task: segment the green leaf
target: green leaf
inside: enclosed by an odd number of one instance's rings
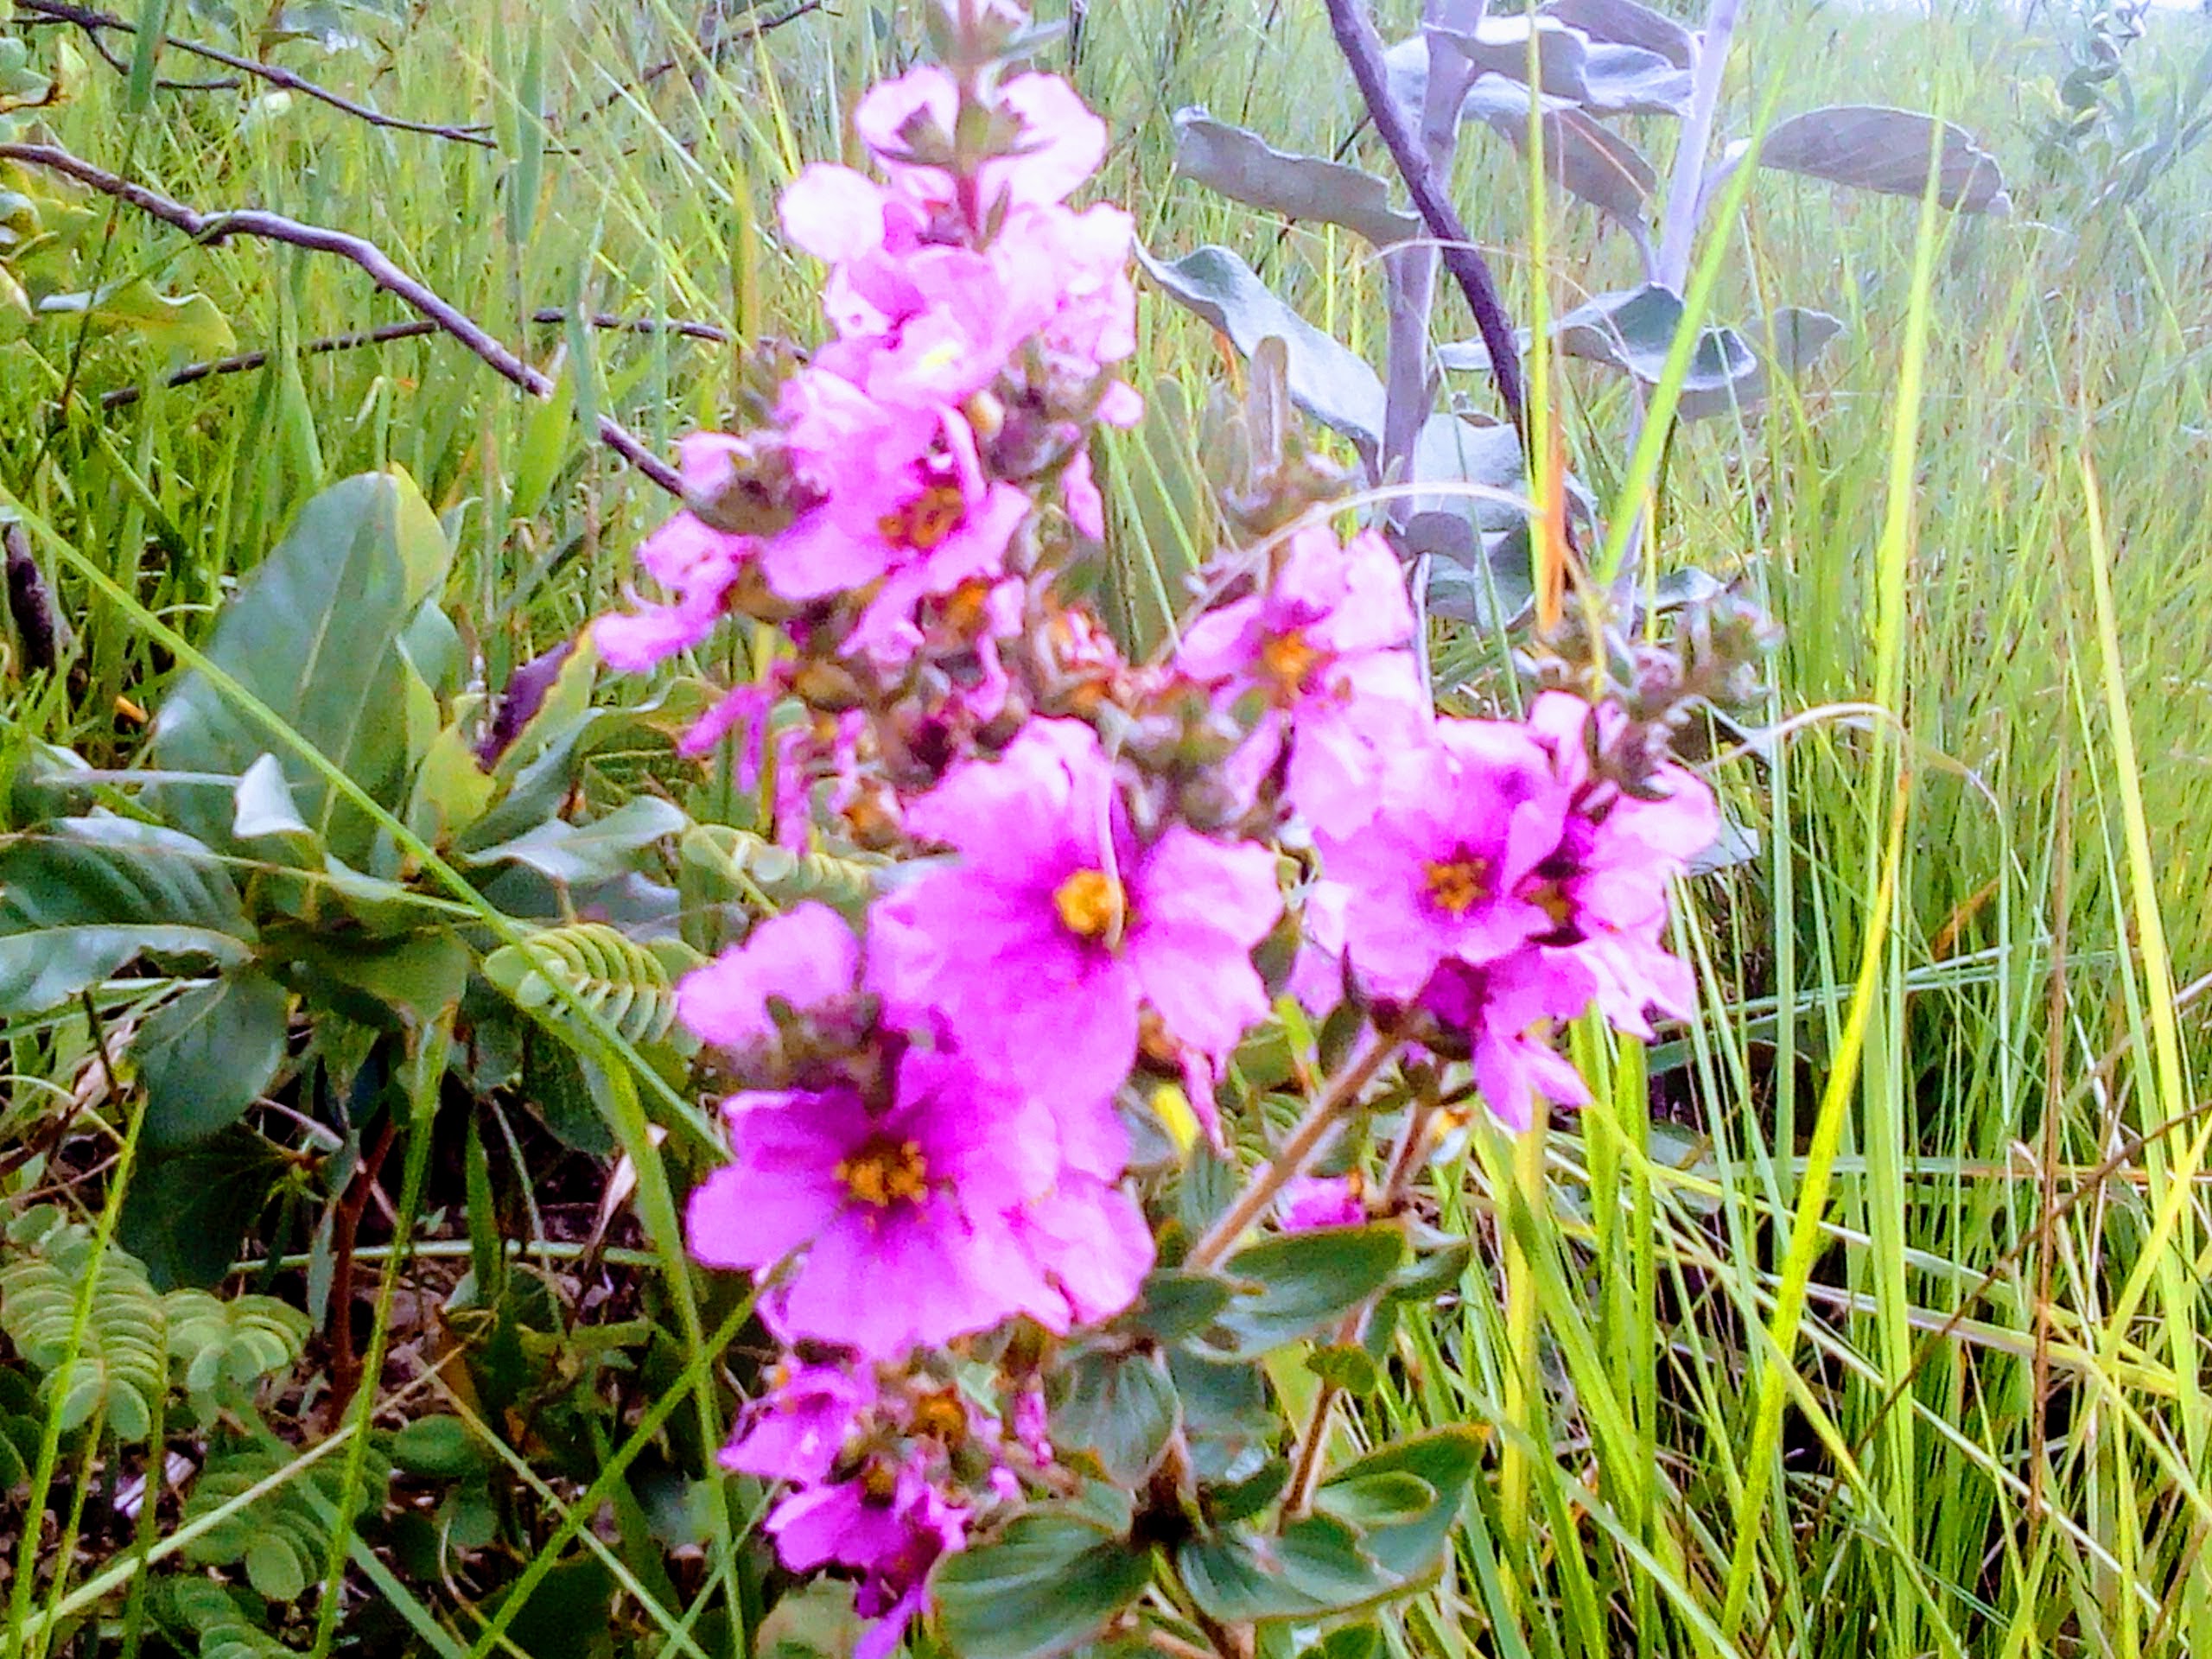
[[[1249,358],[1266,338],[1281,338],[1288,349],[1288,386],[1292,397],[1314,420],[1373,449],[1381,444],[1385,397],[1382,382],[1364,359],[1302,318],[1275,296],[1239,257],[1225,248],[1209,245],[1171,263],[1159,262],[1140,248],[1136,257],[1149,276],[1164,292],[1224,334],[1239,353]]]
[[[447,725],[432,740],[418,769],[405,818],[412,832],[434,847],[444,847],[477,822],[490,807],[498,790],[497,779],[481,767],[473,745],[458,726]]]
[[[269,1085],[285,1056],[290,998],[282,984],[256,968],[226,974],[162,1005],[142,1026],[130,1050],[148,1096],[143,1143],[154,1151],[174,1149],[202,1141],[233,1124]]]
[[[301,817],[280,762],[273,754],[265,753],[256,759],[241,776],[233,795],[232,833],[241,842],[270,837],[284,840],[296,859],[311,858],[315,849],[314,832]]]
[[[552,880],[573,886],[586,886],[613,880],[638,868],[639,855],[657,841],[684,832],[691,822],[680,808],[658,797],[641,794],[607,815],[582,825],[555,820],[541,823],[512,840],[467,855],[468,863],[480,865],[512,861],[535,870]]]
[[[1171,1344],[1200,1332],[1215,1322],[1234,1297],[1230,1285],[1216,1276],[1165,1268],[1154,1271],[1144,1281],[1137,1305],[1115,1321],[1115,1329]]]
[[[560,990],[564,987],[634,1044],[660,1041],[674,1031],[677,1007],[674,983],[679,974],[702,959],[677,941],[659,941],[643,945],[604,923],[580,923],[531,934],[526,948],[509,945],[496,951],[484,962],[484,976],[521,1008],[558,1027],[581,1030]]]
[[[1371,1622],[1344,1625],[1328,1633],[1313,1649],[1314,1659],[1381,1659],[1384,1650],[1384,1638],[1380,1627]]]
[[[53,294],[39,302],[41,314],[81,315],[88,312],[94,327],[103,332],[121,332],[162,344],[179,355],[206,359],[226,355],[236,350],[236,338],[223,314],[212,299],[201,292],[175,296],[162,295],[142,277],[93,293]]]
[[[1397,1226],[1387,1224],[1360,1227],[1318,1229],[1269,1238],[1238,1252],[1224,1267],[1224,1274],[1240,1292],[1217,1321],[1228,1341],[1222,1351],[1253,1357],[1338,1323],[1383,1287],[1403,1260],[1405,1238]]]
[[[1173,1386],[1158,1357],[1144,1351],[1091,1352],[1077,1356],[1067,1368],[1068,1393],[1051,1414],[1053,1444],[1069,1452],[1090,1452],[1108,1478],[1131,1490],[1141,1484],[1158,1462],[1179,1421],[1179,1405]]]
[[[48,1402],[64,1433],[77,1429],[100,1411],[108,1432],[129,1445],[149,1434],[154,1408],[168,1389],[164,1309],[139,1262],[112,1248],[96,1256],[91,1232],[50,1211],[30,1212],[12,1227],[0,1274],[0,1326],[32,1367],[43,1374]],[[80,1341],[72,1347],[82,1284],[98,1272]]]
[[[1084,1643],[1144,1592],[1152,1574],[1151,1554],[1090,1522],[1064,1513],[1039,1510],[1017,1516],[997,1539],[971,1548],[942,1563],[931,1581],[941,1638],[962,1659],[1044,1659]]]
[[[320,1462],[194,1536],[182,1553],[187,1560],[203,1567],[243,1564],[256,1591],[274,1600],[293,1600],[320,1578],[343,1485],[346,1459],[331,1457]],[[289,1447],[232,1443],[214,1446],[185,1502],[181,1519],[188,1525],[201,1520],[287,1467],[293,1456]],[[390,1471],[383,1455],[371,1446],[355,1498],[357,1513],[380,1508]]]
[[[461,1417],[448,1414],[436,1414],[410,1420],[398,1432],[392,1441],[391,1454],[395,1466],[410,1473],[433,1478],[458,1478],[480,1474],[497,1461],[493,1454],[482,1446]]]
[[[247,1229],[267,1205],[275,1184],[289,1167],[262,1141],[245,1128],[234,1128],[175,1154],[149,1154],[131,1176],[118,1225],[119,1242],[143,1262],[153,1284],[163,1289],[180,1285],[213,1286],[226,1276]]]
[[[1321,1380],[1356,1396],[1363,1398],[1375,1393],[1382,1378],[1376,1363],[1364,1349],[1354,1344],[1319,1347],[1306,1356],[1305,1367]]]
[[[1274,1503],[1288,1483],[1292,1469],[1287,1459],[1277,1457],[1267,1459],[1255,1471],[1238,1480],[1211,1484],[1201,1491],[1201,1505],[1210,1522],[1218,1527],[1227,1527],[1255,1516]]]
[[[1330,1482],[1315,1497],[1316,1509],[1364,1532],[1375,1528],[1397,1526],[1416,1521],[1427,1514],[1438,1497],[1435,1490],[1417,1475],[1397,1470],[1385,1470]]]
[[[164,1298],[168,1350],[172,1360],[184,1364],[184,1386],[194,1394],[207,1393],[226,1384],[242,1389],[287,1370],[301,1357],[311,1325],[306,1315],[285,1302],[261,1295],[244,1294],[226,1299],[189,1288],[170,1291]]]
[[[1177,1550],[1177,1567],[1193,1601],[1204,1613],[1223,1623],[1245,1624],[1274,1619],[1308,1619],[1346,1612],[1376,1603],[1409,1588],[1366,1552],[1357,1530],[1330,1516],[1312,1514],[1293,1522],[1276,1536],[1241,1531],[1192,1540]]]
[[[1938,123],[1928,114],[1876,105],[1837,105],[1807,111],[1774,124],[1758,149],[1758,164],[1875,192],[1918,197],[1924,190]],[[2012,207],[1996,162],[1963,128],[1943,121],[1936,195],[1941,206],[1957,212],[2008,214]],[[1726,159],[1733,162],[1744,147],[1732,146]]]
[[[1422,1512],[1386,1524],[1378,1521],[1363,1529],[1363,1544],[1382,1567],[1407,1581],[1424,1581],[1440,1570],[1452,1525],[1480,1461],[1481,1442],[1471,1430],[1454,1427],[1410,1438],[1381,1449],[1338,1471],[1320,1488],[1316,1504],[1324,1507],[1336,1500],[1331,1495],[1341,1487],[1357,1485],[1378,1477],[1403,1474],[1419,1478],[1435,1496]]]
[[[109,976],[142,954],[166,960],[233,966],[245,962],[255,936],[227,872],[204,843],[174,831],[103,814],[59,820],[41,830],[0,840],[0,1014],[45,1012]]]
[[[222,613],[207,652],[212,660],[379,803],[399,807],[410,762],[407,709],[428,692],[397,640],[448,575],[452,553],[436,518],[407,476],[397,470],[346,479],[311,499],[283,542],[263,560]],[[167,699],[156,721],[152,747],[156,765],[174,770],[239,774],[270,747],[270,734],[200,674],[188,673]],[[332,852],[354,868],[368,868],[376,837],[374,823],[343,799],[322,775],[288,753],[279,757],[298,816]],[[218,845],[232,834],[232,802],[211,791],[182,786],[159,790],[166,817]]]

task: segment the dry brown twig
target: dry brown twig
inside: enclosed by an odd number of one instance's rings
[[[202,42],[168,35],[166,47],[225,67],[277,88],[315,99],[372,125],[487,149],[495,147],[495,140],[483,125],[461,126],[414,121],[385,113],[347,98],[280,66],[269,64]],[[123,18],[60,0],[16,0],[19,16],[28,22],[42,21],[76,27],[112,66],[124,67],[99,39],[103,30],[136,35],[137,25]],[[168,90],[210,91],[235,89],[238,80],[165,83]]]
[[[300,355],[324,355],[442,334],[440,324],[424,317],[407,321],[311,340],[299,346]],[[665,333],[693,340],[728,344],[728,332],[711,324],[689,321],[625,317],[596,312],[586,319],[587,325],[596,330],[646,334]],[[273,354],[269,349],[258,348],[227,357],[186,365],[166,376],[161,384],[170,389],[213,377],[253,371],[266,365]],[[104,413],[136,404],[145,396],[143,386],[118,387],[101,395],[100,408]],[[562,308],[546,308],[532,312],[531,321],[540,325],[565,324],[569,315]]]

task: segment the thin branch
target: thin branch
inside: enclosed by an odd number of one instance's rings
[[[87,45],[116,73],[128,76],[131,71],[130,64],[105,43],[97,31],[80,23],[74,18],[41,15],[16,20],[24,27],[78,25],[83,31]],[[238,90],[244,84],[238,77],[229,76],[201,80],[181,80],[160,77],[153,83],[156,91],[181,92],[200,92]]]
[[[1438,243],[1440,257],[1464,293],[1490,355],[1493,376],[1510,421],[1526,435],[1526,422],[1517,336],[1488,267],[1429,165],[1427,156],[1388,86],[1382,46],[1363,0],[1325,0],[1333,35],[1359,88],[1368,111],[1405,182],[1414,206]]]
[[[437,321],[421,319],[308,340],[299,349],[302,355],[327,354],[414,339],[442,332]],[[647,334],[666,333],[687,338],[727,344],[730,337],[727,331],[710,324],[682,320],[632,319],[597,312],[585,320],[594,329]],[[258,349],[182,366],[165,378],[163,385],[173,389],[214,376],[254,371],[267,365],[272,353],[267,349]],[[111,390],[100,397],[100,409],[106,413],[137,404],[145,395],[143,386],[130,385]],[[565,325],[569,315],[564,309],[551,308],[534,311],[531,321],[540,325]]]
[[[739,33],[715,42],[705,54],[707,61],[718,65],[725,55],[741,43],[749,43],[806,16],[822,10],[825,0],[800,0],[800,3],[774,16],[747,24]],[[577,125],[598,117],[683,67],[685,58],[671,57],[656,63],[640,73],[634,83],[620,86],[579,116]]]
[[[1401,1030],[1379,1031],[1366,1048],[1329,1083],[1268,1163],[1257,1171],[1237,1197],[1192,1248],[1185,1257],[1185,1267],[1199,1272],[1217,1265],[1262,1217],[1289,1182],[1305,1173],[1334,1133],[1342,1117],[1356,1104],[1367,1086],[1397,1054],[1405,1041]]]
[[[506,379],[537,397],[550,397],[557,389],[552,378],[517,356],[485,328],[403,270],[381,248],[360,237],[257,209],[205,213],[101,168],[55,145],[0,143],[0,159],[55,172],[127,204],[199,241],[213,245],[235,236],[248,236],[337,256],[356,264],[378,283],[462,344]],[[622,425],[602,413],[596,424],[600,438],[660,488],[680,498],[684,493],[680,477]]]
[[[488,149],[495,147],[495,141],[481,125],[462,126],[417,122],[385,114],[308,80],[289,70],[201,42],[170,36],[164,42],[170,48],[223,66],[278,87],[321,102],[372,125]],[[75,26],[98,43],[98,31],[111,30],[136,35],[137,26],[124,19],[61,0],[16,0],[19,13]],[[217,89],[213,82],[206,90]]]

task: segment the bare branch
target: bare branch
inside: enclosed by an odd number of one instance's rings
[[[1527,435],[1518,340],[1488,267],[1431,168],[1427,156],[1388,86],[1382,46],[1363,0],[1325,0],[1333,35],[1351,69],[1377,130],[1405,181],[1413,203],[1437,241],[1439,256],[1464,293],[1490,355],[1493,376],[1510,420]]]
[[[750,42],[822,9],[825,0],[804,0],[785,11],[765,20],[749,22],[737,33],[715,42],[705,60],[718,64],[731,49],[741,42]],[[578,124],[603,114],[634,94],[648,87],[682,67],[685,59],[672,56],[656,63],[641,73],[633,85],[620,86],[582,114]]]
[[[215,244],[236,236],[248,236],[339,256],[359,266],[378,283],[463,345],[506,379],[535,397],[549,397],[556,391],[553,379],[510,351],[480,325],[396,264],[382,249],[358,236],[261,210],[245,209],[206,214],[98,167],[56,145],[0,143],[0,159],[55,172],[127,204],[202,243]],[[684,486],[677,473],[610,416],[601,415],[596,424],[600,439],[665,492],[682,498]]]
[[[299,347],[302,355],[328,354],[442,333],[440,324],[424,318],[308,340]],[[595,329],[645,334],[665,333],[689,339],[728,343],[728,333],[713,325],[683,320],[631,319],[598,312],[586,318],[587,325]],[[167,376],[162,385],[173,389],[214,376],[254,371],[266,365],[271,354],[268,349],[256,349],[228,357],[187,365]],[[130,385],[102,394],[99,406],[104,413],[130,406],[143,399],[143,388]],[[541,325],[565,324],[569,314],[556,308],[534,311],[531,321]]]
[[[483,126],[461,126],[417,122],[388,115],[310,81],[288,69],[246,57],[201,42],[170,36],[164,42],[173,48],[221,65],[276,87],[316,99],[372,125],[423,135],[482,148],[493,148],[496,143]],[[33,18],[73,25],[84,33],[112,64],[118,61],[99,41],[101,29],[136,35],[137,27],[127,20],[60,0],[16,0],[19,12]],[[175,90],[219,90],[238,85],[234,82],[166,83]]]

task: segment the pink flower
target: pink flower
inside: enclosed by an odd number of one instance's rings
[[[1106,154],[1107,129],[1067,83],[1057,77],[1031,73],[1007,79],[996,88],[998,105],[1014,117],[1018,130],[1012,153],[984,161],[978,177],[979,194],[987,211],[1002,200],[1012,207],[1058,204],[1095,172]],[[919,202],[947,206],[954,200],[953,181],[946,168],[911,160],[910,137],[920,131],[940,142],[950,138],[958,111],[958,87],[950,73],[931,65],[874,86],[854,111],[855,130],[899,192]]]
[[[1065,1304],[1065,1317],[1055,1329],[1098,1323],[1119,1314],[1133,1304],[1154,1259],[1154,1238],[1138,1205],[1119,1185],[1071,1167],[1064,1169],[1050,1192],[1016,1212],[1015,1229]]]
[[[1360,1225],[1368,1219],[1367,1205],[1359,1184],[1352,1176],[1329,1178],[1297,1177],[1287,1185],[1278,1201],[1278,1216],[1284,1230],[1299,1231],[1332,1227]]]
[[[908,810],[911,828],[957,850],[958,861],[927,874],[883,903],[901,945],[888,966],[898,994],[935,1001],[973,1052],[1059,1113],[1095,1111],[1126,1077],[1136,1052],[1140,1004],[1149,1000],[1171,1034],[1210,1057],[1225,1054],[1268,1006],[1249,954],[1281,913],[1272,854],[1255,845],[1224,846],[1177,824],[1145,846],[1135,841],[1110,766],[1089,726],[1058,720],[1033,721],[995,763],[966,762]]]
[[[1523,892],[1538,863],[1559,845],[1568,796],[1553,775],[1548,756],[1524,728],[1501,722],[1444,720],[1431,743],[1385,768],[1372,822],[1351,836],[1316,836],[1329,879],[1344,887],[1344,946],[1353,972],[1376,995],[1404,1001],[1417,995],[1439,964],[1452,961],[1480,967],[1508,955],[1553,925],[1548,912]]]
[[[749,1403],[731,1442],[718,1456],[722,1468],[768,1480],[810,1483],[827,1480],[859,1422],[875,1403],[878,1390],[869,1370],[787,1359],[777,1367],[770,1393]]]
[[[894,1098],[884,1110],[872,1110],[852,1090],[734,1096],[728,1104],[734,1161],[709,1175],[690,1198],[688,1229],[694,1255],[710,1266],[763,1270],[797,1255],[779,1300],[777,1325],[786,1338],[834,1343],[881,1360],[983,1331],[1023,1311],[1054,1318],[1065,1306],[1024,1248],[1009,1217],[1032,1198],[1049,1190],[1055,1170],[1050,1128],[1025,1124],[1024,1103],[950,1054],[911,1050],[898,1065]]]
[[[754,546],[750,538],[715,530],[688,510],[675,516],[639,544],[638,564],[659,585],[678,595],[674,605],[642,605],[634,612],[600,617],[593,626],[593,639],[604,661],[621,672],[643,672],[708,639],[724,613],[727,596]],[[690,497],[710,499],[733,475],[732,456],[741,441],[727,434],[703,432],[689,435],[678,443],[678,473]]]
[[[968,1513],[937,1491],[918,1454],[895,1466],[878,1459],[849,1481],[802,1489],[779,1500],[765,1523],[785,1566],[794,1572],[810,1572],[836,1562],[861,1573],[855,1603],[862,1617],[880,1620],[855,1646],[855,1659],[884,1659],[923,1605],[926,1576],[938,1560],[964,1547]]]
[[[1555,774],[1574,799],[1558,843],[1529,873],[1522,892],[1544,910],[1551,924],[1533,939],[1547,970],[1560,979],[1563,996],[1579,993],[1573,1012],[1594,1001],[1613,1025],[1637,1036],[1649,1037],[1649,1007],[1685,1017],[1694,1007],[1694,984],[1689,970],[1661,944],[1668,912],[1668,882],[1713,840],[1719,823],[1710,789],[1677,765],[1664,766],[1652,782],[1664,794],[1645,799],[1592,776],[1589,746],[1623,719],[1618,709],[1597,711],[1577,697],[1556,691],[1539,698],[1529,712],[1529,728],[1549,753]]]
[[[1289,800],[1319,831],[1346,836],[1373,816],[1385,760],[1420,744],[1429,720],[1410,645],[1414,620],[1397,561],[1382,538],[1370,531],[1344,544],[1324,524],[1294,533],[1266,591],[1208,613],[1186,629],[1178,661],[1184,671],[1233,699],[1257,694],[1268,708],[1243,765],[1264,772],[1287,742],[1289,753],[1286,786]]]
[[[786,601],[806,601],[866,589],[880,583],[848,645],[893,664],[905,661],[921,638],[913,616],[919,601],[1001,574],[1007,547],[1030,509],[1028,497],[1009,485],[985,480],[969,425],[951,412],[879,403],[835,375],[810,369],[786,385],[783,409],[791,447],[825,485],[824,499],[760,546],[758,561],[771,588]]]
[[[1551,1044],[1552,1020],[1578,1014],[1582,1004],[1547,973],[1533,950],[1526,950],[1484,969],[1445,964],[1424,992],[1421,1001],[1427,1011],[1466,1036],[1477,1082],[1487,1109],[1506,1127],[1517,1132],[1530,1126],[1534,1100],[1541,1096],[1563,1107],[1587,1104],[1588,1090],[1573,1065]]]
[[[772,998],[798,1012],[819,1011],[850,1001],[859,961],[859,943],[847,924],[827,906],[810,901],[756,925],[743,943],[683,977],[677,988],[678,1017],[687,1029],[703,1041],[733,1049],[773,1039],[776,1032],[769,1013]]]

